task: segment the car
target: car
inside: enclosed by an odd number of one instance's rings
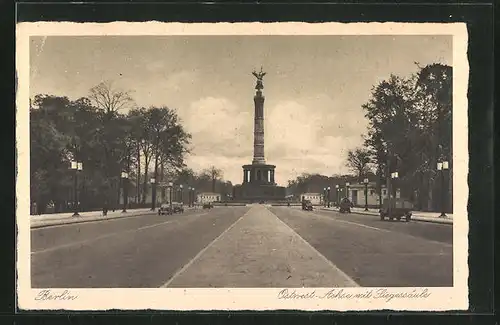
[[[182,213],[184,212],[184,208],[182,203],[178,202],[172,202],[172,205],[173,213]]]
[[[209,209],[213,208],[213,206],[211,202],[208,202],[203,204],[203,209]]]
[[[166,215],[164,214],[170,215],[174,213],[183,213],[184,211],[183,204],[181,203],[175,202],[170,203],[172,204],[168,203],[161,204],[160,208],[158,210],[158,215]]]
[[[342,213],[351,213],[351,209],[352,205],[351,201],[347,198],[343,198],[340,203],[339,206],[339,212]]]
[[[302,210],[309,211],[313,211],[313,206],[310,200],[304,200],[302,203]]]
[[[161,204],[159,209],[158,210],[158,215],[163,215],[167,214],[168,215],[172,214],[172,212],[170,208],[170,204],[166,203],[162,204]]]
[[[391,199],[385,198],[382,207],[379,211],[380,216],[380,220],[385,220],[386,218],[391,221],[395,219],[399,221],[403,218],[407,222],[411,221],[412,214],[411,210],[413,209],[413,204],[406,200],[399,198],[389,198]]]

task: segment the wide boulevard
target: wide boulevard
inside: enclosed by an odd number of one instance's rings
[[[299,207],[277,207],[254,205],[245,207],[216,207],[210,210],[192,209],[182,214],[160,216],[154,213],[133,217],[37,228],[31,230],[31,262],[32,288],[91,288],[190,287],[342,287],[363,286],[376,287],[453,286],[452,257],[452,225],[412,221],[408,223],[383,221],[374,216],[345,214],[317,209],[311,212],[302,211]]]

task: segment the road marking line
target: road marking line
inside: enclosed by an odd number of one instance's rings
[[[224,231],[211,242],[206,246],[186,264],[179,269],[174,274],[167,282],[163,284],[160,288],[165,288],[169,286],[175,279],[183,273],[197,260],[211,247],[221,238],[237,224],[253,209],[250,208],[249,210],[238,219]]]
[[[170,220],[163,222],[137,228],[109,234],[104,235],[85,240],[61,245],[44,249],[42,250],[31,252],[31,255],[39,254],[54,251],[60,249],[76,246],[87,243],[123,234],[134,232],[167,224],[182,221],[180,218],[176,220]],[[201,213],[203,214],[189,215],[190,217],[197,216],[202,216],[208,213]]]
[[[317,250],[303,238],[289,226],[278,217],[274,213],[270,211],[281,223],[292,231],[298,238],[300,240],[322,259],[339,274],[349,283],[351,284],[351,286],[359,287],[361,286],[357,283],[350,277],[339,268],[331,261],[322,254]]]
[[[355,225],[362,227],[379,231],[386,232],[391,232],[391,231],[384,229],[373,227],[366,225],[354,222],[346,221],[347,220],[334,219],[334,221],[342,223],[350,224]]]
[[[370,226],[358,223],[340,219],[333,217],[328,217],[321,214],[319,213],[321,212],[314,212],[314,210],[312,214],[313,214],[317,217],[323,218],[325,219],[334,221],[342,223],[350,224],[366,228],[379,231],[386,232],[392,232],[389,230],[383,229]],[[297,211],[300,213],[304,215],[308,214],[307,213],[302,211]]]
[[[418,239],[424,240],[431,243],[443,245],[447,247],[453,247],[453,244],[451,244],[421,237],[415,236],[407,233],[391,230],[378,228],[358,223],[340,219],[333,217],[322,215],[321,212],[313,212],[312,214],[319,218],[336,222],[355,225],[369,229],[385,232],[392,233],[400,235],[407,236]],[[310,214],[301,210],[300,210],[296,212],[298,212],[303,216]]]

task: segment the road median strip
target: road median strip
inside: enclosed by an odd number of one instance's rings
[[[245,287],[306,287],[310,286],[331,287],[355,287],[359,285],[339,269],[269,210],[263,206],[254,206],[244,215],[213,241],[169,280],[163,287]]]

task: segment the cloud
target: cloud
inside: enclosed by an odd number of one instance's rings
[[[268,161],[277,165],[276,178],[277,182],[284,184],[289,180],[303,173],[319,173],[327,175],[342,172],[347,172],[345,161],[348,150],[362,144],[361,135],[366,129],[364,118],[358,111],[346,109],[339,114],[335,114],[334,106],[339,104],[324,95],[319,95],[314,97],[304,98],[294,101],[283,101],[270,108],[266,120],[266,156]]]
[[[198,74],[194,71],[190,71],[185,70],[181,71],[166,75],[166,80],[162,83],[166,90],[177,92],[184,89],[192,89],[192,88],[198,80]]]
[[[159,70],[160,70],[164,69],[165,65],[166,64],[162,61],[151,61],[147,63],[146,62],[145,67],[148,72],[156,72]]]
[[[178,112],[187,131],[192,134],[192,153],[188,160],[188,164],[196,171],[200,171],[212,165],[222,169],[227,177],[235,177],[236,171],[240,169],[243,163],[251,159],[253,142],[253,117],[251,113],[243,111],[237,107],[234,103],[225,98],[206,97],[191,103],[188,108]],[[225,178],[232,181],[240,181],[240,177],[235,178]]]
[[[335,104],[326,96],[319,95],[312,98],[303,98],[296,101],[290,100],[277,102],[265,110],[265,150],[267,162],[277,165],[276,181],[284,186],[288,181],[303,173],[321,173],[327,175],[346,171],[345,158],[348,150],[361,144],[362,140],[360,134],[365,130],[356,114],[350,114],[347,109],[340,117],[331,113],[331,105]],[[186,163],[197,172],[213,165],[223,170],[225,179],[236,184],[242,182],[241,165],[251,163],[253,152],[253,111],[242,107],[224,97],[205,97],[193,102],[185,109],[178,112],[187,131],[192,134],[192,153]]]

